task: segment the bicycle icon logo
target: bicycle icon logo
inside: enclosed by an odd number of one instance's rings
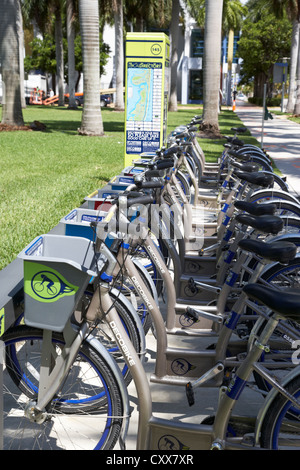
[[[174,450],[172,451],[181,450],[189,450],[189,447],[184,444],[178,440],[175,436],[171,435],[164,435],[159,439],[158,446],[159,450]]]
[[[75,294],[74,288],[69,286],[57,275],[53,272],[49,271],[43,271],[35,274],[32,279],[31,284],[31,288],[35,295],[40,298],[46,301],[52,301],[60,296],[65,295],[70,295]]]

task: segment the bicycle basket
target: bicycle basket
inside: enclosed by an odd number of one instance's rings
[[[25,321],[27,325],[59,332],[63,331],[66,323],[74,311],[92,277],[96,276],[94,254],[92,242],[85,238],[77,237],[68,237],[61,235],[46,234],[35,238],[17,257],[23,259],[24,277],[24,300],[25,308],[24,313]]]

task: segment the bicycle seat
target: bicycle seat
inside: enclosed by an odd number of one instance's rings
[[[230,144],[236,146],[240,147],[244,146],[244,141],[240,140],[240,139],[228,136],[225,136],[225,137]]]
[[[276,205],[274,204],[261,204],[253,202],[241,201],[235,201],[234,205],[236,209],[244,211],[252,215],[258,216],[261,215],[274,215],[274,214],[276,210]]]
[[[231,130],[232,130],[239,133],[245,133],[247,131],[247,127],[232,127]]]
[[[245,214],[238,214],[235,218],[236,221],[244,225],[247,225],[257,230],[262,233],[277,234],[283,228],[284,222],[280,217],[271,215],[266,215],[256,216]]]
[[[267,243],[262,241],[250,239],[244,239],[239,242],[238,246],[243,250],[252,252],[260,256],[265,259],[272,261],[276,261],[282,264],[286,264],[294,258],[297,252],[297,248],[295,244],[288,242],[282,241],[278,241]]]
[[[251,184],[257,185],[263,187],[269,187],[274,182],[274,178],[272,175],[266,174],[263,172],[256,172],[250,173],[244,172],[237,170],[235,170],[234,174],[240,179],[246,181]]]
[[[274,311],[278,313],[283,317],[295,321],[300,321],[300,293],[295,293],[295,291],[291,289],[281,290],[277,291],[270,287],[264,285],[254,284],[247,284],[243,289],[247,296],[259,301]]]
[[[251,162],[247,163],[236,162],[232,162],[232,166],[233,166],[241,171],[246,172],[257,172],[259,168],[257,164]]]
[[[248,161],[250,160],[250,158],[248,154],[241,154],[236,151],[232,149],[230,150],[228,150],[228,154],[233,157],[239,160]],[[227,148],[228,148],[228,144],[224,144],[224,147]]]

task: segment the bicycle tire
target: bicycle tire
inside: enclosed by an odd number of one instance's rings
[[[290,201],[299,204],[299,200],[289,193],[285,191],[281,191],[276,189],[275,190],[269,189],[264,189],[262,190],[258,190],[252,193],[252,194],[249,199],[249,202],[255,202],[262,203],[266,201],[269,201],[273,199],[280,199]]]
[[[135,350],[139,356],[143,353],[143,341],[141,337],[141,333],[134,317],[126,305],[117,294],[116,295],[112,290],[110,294],[113,301],[114,306],[129,338]],[[119,349],[109,328],[105,321],[96,324],[94,328],[92,328],[93,334],[106,348],[111,355],[113,356],[121,371],[126,385],[128,386],[132,379],[131,375],[122,353]]]
[[[300,428],[299,423],[300,409],[295,408],[289,399],[280,394],[279,393],[270,406],[264,419],[261,430],[261,447],[274,450],[285,449],[291,449],[293,443],[295,449],[299,449],[300,441]],[[300,394],[300,376],[298,375],[291,380],[284,388],[292,395],[299,400]]]
[[[152,323],[152,319],[143,299],[126,273],[120,273],[115,278],[113,283],[113,287],[117,289],[131,301],[136,302],[136,309],[141,321],[144,330],[145,336],[151,327]],[[136,252],[135,251],[134,256],[138,258],[133,261],[137,270],[139,274],[146,286],[151,295],[155,298],[157,294],[155,286],[152,282],[151,278],[148,278],[147,266],[150,270],[149,262],[145,267],[141,262]],[[134,299],[131,297],[132,295]]]
[[[120,434],[123,412],[122,400],[119,385],[109,364],[90,343],[84,341],[81,346],[67,378],[58,397],[52,400],[47,409],[47,419],[39,424],[33,422],[24,416],[24,408],[30,399],[35,399],[38,390],[39,378],[38,374],[40,362],[39,344],[42,340],[44,331],[30,327],[21,325],[10,329],[2,336],[5,344],[4,397],[4,449],[56,450],[61,449],[83,450],[96,449],[108,450],[114,448]],[[53,332],[53,345],[61,349],[64,343],[62,334]],[[12,357],[18,348],[18,360]],[[6,373],[12,366],[13,374]],[[23,356],[21,363],[21,352]]]
[[[184,194],[188,201],[190,201],[191,197],[191,190],[190,185],[187,178],[183,172],[179,170],[175,172],[175,176]],[[178,193],[176,186],[172,184],[172,188],[176,196],[182,205],[183,201],[182,202],[180,196]]]
[[[115,307],[125,329],[138,355],[143,354],[144,342],[141,336],[140,327],[137,323],[135,317],[127,305],[123,302],[121,297],[112,290],[110,294],[113,300]],[[129,385],[132,379],[127,366],[111,334],[104,331],[108,327],[102,322],[90,326],[93,333],[107,349],[109,353],[113,356],[119,367],[123,376],[126,385]],[[82,301],[83,302],[89,303],[93,294],[92,286],[91,284],[83,296]],[[24,323],[24,312],[15,320],[14,326],[23,325]],[[76,319],[74,315],[73,323],[76,323]],[[148,331],[152,324],[152,323],[149,324]]]
[[[279,189],[283,191],[288,192],[288,186],[282,178],[278,175],[272,171],[270,171],[264,170],[264,173],[267,174],[272,175],[274,180],[272,188],[273,186],[273,189],[275,184],[278,185],[279,188],[275,187],[275,189]]]
[[[299,278],[298,273],[295,279],[291,274],[293,271],[300,272],[300,260],[296,258],[291,260],[288,265],[281,265],[280,263],[276,263],[269,267],[264,272],[261,276],[261,280],[269,283],[276,288],[299,288]],[[253,376],[255,381],[257,385],[260,390],[268,392],[271,387],[265,380],[262,376],[255,371],[253,371]],[[289,342],[289,341],[283,342],[282,340],[280,348],[288,357],[292,356],[293,351]],[[250,316],[254,314],[253,310],[247,307],[247,312]],[[268,358],[268,354],[264,353],[261,358],[262,362],[263,361]],[[251,321],[247,323],[250,328],[253,322]],[[293,325],[296,329],[298,327],[293,321]],[[299,330],[299,336],[300,334],[300,328]],[[279,287],[279,283],[281,284]],[[275,332],[276,335],[276,329]]]

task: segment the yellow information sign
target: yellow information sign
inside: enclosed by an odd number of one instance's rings
[[[127,166],[143,152],[154,152],[164,144],[166,137],[167,115],[169,88],[169,53],[170,47],[169,38],[163,33],[128,33],[126,37],[125,88],[125,166]]]
[[[5,330],[5,311],[3,307],[0,311],[0,336],[2,336]]]

